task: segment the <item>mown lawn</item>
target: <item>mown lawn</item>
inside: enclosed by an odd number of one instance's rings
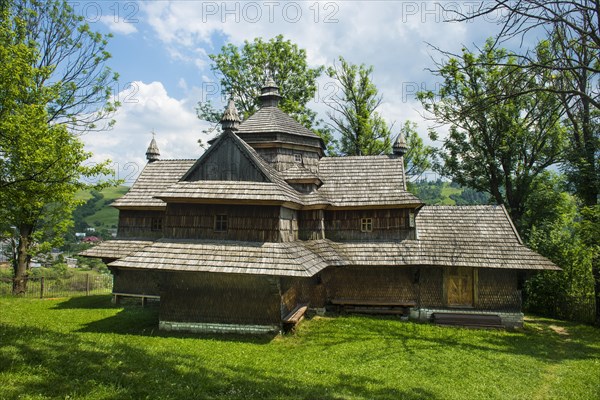
[[[272,399],[600,399],[600,329],[541,318],[531,319],[522,332],[512,332],[445,328],[384,318],[356,317],[317,318],[305,321],[294,335],[266,337],[167,335],[156,330],[158,308],[118,307],[111,305],[109,295],[49,300],[0,298],[0,399]]]

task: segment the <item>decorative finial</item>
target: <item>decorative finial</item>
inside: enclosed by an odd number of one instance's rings
[[[237,131],[241,121],[233,99],[234,98],[230,97],[228,104],[222,117],[220,122],[222,126],[223,131],[229,130],[233,131]]]
[[[146,157],[149,163],[160,160],[159,159],[160,153],[155,138],[155,133],[153,129],[152,132],[153,137],[146,152]]]
[[[407,152],[408,148],[404,135],[405,134],[401,131],[397,137],[393,145],[392,149],[394,154],[400,156],[402,156]]]
[[[259,96],[261,107],[276,107],[281,99],[278,86],[272,76],[271,70],[267,70],[265,83],[261,89],[261,95]]]

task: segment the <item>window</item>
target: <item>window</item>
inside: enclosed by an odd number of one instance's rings
[[[301,165],[302,161],[302,155],[300,154],[294,154],[294,159],[296,163],[300,163]]]
[[[152,218],[151,221],[151,231],[155,232],[158,231],[162,231],[162,218]]]
[[[372,218],[362,218],[361,221],[361,232],[372,232],[373,228],[373,225]]]
[[[216,232],[226,232],[228,229],[228,224],[227,215],[216,215],[215,217],[214,230]]]
[[[415,214],[413,210],[409,211],[409,226],[410,228],[414,228],[415,226]]]

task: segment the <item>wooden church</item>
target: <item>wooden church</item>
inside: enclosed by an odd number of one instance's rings
[[[532,271],[558,268],[547,259],[525,247],[503,206],[426,206],[407,190],[402,160],[407,147],[401,135],[394,144],[392,155],[340,157],[325,157],[323,140],[277,108],[280,97],[276,84],[270,79],[261,90],[261,108],[242,123],[231,100],[222,118],[222,132],[198,160],[162,160],[154,138],[146,152],[148,163],[129,192],[113,204],[119,211],[118,237],[89,249],[82,255],[104,259],[114,275],[114,297],[160,298],[159,327],[165,330],[253,333],[277,332],[298,321],[306,310],[319,313],[327,311],[398,314],[417,320],[477,325],[515,327],[522,325],[521,291],[524,280]]]

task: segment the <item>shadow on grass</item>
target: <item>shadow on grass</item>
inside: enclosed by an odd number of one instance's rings
[[[0,371],[9,383],[3,387],[3,398],[16,399],[25,396],[45,398],[133,399],[140,398],[163,399],[217,398],[230,399],[268,399],[272,398],[291,399],[318,399],[329,400],[356,397],[374,399],[436,399],[435,394],[423,388],[404,390],[388,386],[397,382],[386,382],[344,374],[337,375],[338,384],[325,383],[316,380],[309,385],[301,385],[294,376],[283,376],[276,366],[270,366],[270,370],[259,369],[247,362],[239,363],[234,359],[218,363],[211,362],[214,358],[210,347],[205,344],[201,350],[195,349],[192,355],[183,350],[173,350],[178,342],[159,343],[146,341],[130,343],[124,340],[99,340],[83,337],[75,333],[61,333],[29,327],[24,329],[6,325],[0,325],[4,347],[11,351],[0,351]]]
[[[87,296],[71,297],[60,303],[55,306],[56,309],[107,309],[116,307],[111,301],[113,296],[109,295],[90,295],[92,296]]]
[[[306,331],[300,329],[299,333],[308,344],[322,347],[323,352],[335,346],[341,346],[353,342],[381,342],[379,353],[366,352],[365,357],[374,359],[385,354],[387,344],[401,347],[404,352],[414,354],[423,348],[444,348],[453,347],[479,352],[482,356],[492,359],[497,352],[534,357],[539,360],[552,363],[567,360],[580,360],[600,358],[600,329],[584,325],[561,321],[538,319],[531,319],[524,330],[514,332],[499,330],[480,330],[452,327],[442,327],[424,323],[404,322],[392,317],[369,316],[324,318],[315,328],[309,325]],[[572,330],[578,339],[572,339],[567,335],[557,333],[551,326],[558,324],[564,326],[567,331]]]

